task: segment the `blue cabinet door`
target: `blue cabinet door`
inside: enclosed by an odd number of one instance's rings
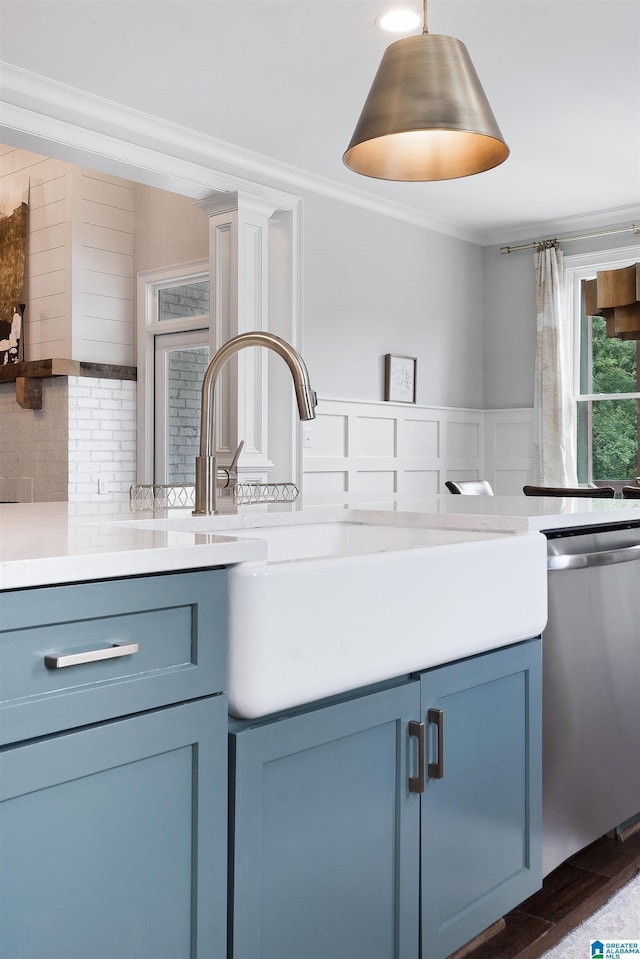
[[[423,718],[429,723],[427,741],[429,772],[422,801],[422,959],[443,959],[541,887],[541,643],[534,640],[426,672],[421,677]],[[442,722],[441,752],[438,756],[438,722]]]
[[[223,959],[226,955],[226,899],[227,697],[215,696],[20,744],[0,751],[0,955],[9,959]]]
[[[418,952],[419,908],[419,826],[420,796],[408,790],[408,776],[415,775],[416,749],[408,734],[408,721],[417,720],[420,706],[418,681],[237,732],[231,738],[231,764],[236,783],[232,801],[234,828],[232,872],[233,904],[232,923],[233,959],[416,959]]]

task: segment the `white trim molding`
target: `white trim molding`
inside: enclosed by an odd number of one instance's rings
[[[136,342],[137,388],[137,483],[156,483],[154,463],[155,413],[156,388],[155,383],[155,336],[209,330],[209,316],[197,318],[158,321],[158,290],[172,285],[209,280],[209,263],[207,259],[142,271],[137,274]]]

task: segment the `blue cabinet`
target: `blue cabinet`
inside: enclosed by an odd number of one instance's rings
[[[223,959],[227,954],[235,959],[443,959],[532,893],[541,883],[540,850],[540,641],[522,643],[282,715],[234,723],[228,744],[226,681],[226,575],[222,569],[0,593],[0,955],[20,959]],[[227,826],[227,787],[232,801]]]
[[[0,733],[4,744],[0,750],[0,956],[18,959],[222,959],[226,954],[227,742],[225,572],[216,570],[0,594]]]
[[[421,676],[423,718],[427,727],[427,774],[422,803],[422,959],[443,959],[539,889],[542,883],[541,845],[541,643],[537,639],[430,671]]]
[[[541,886],[540,641],[531,641],[428,671],[398,686],[282,718],[240,725],[231,737],[232,868],[230,888],[233,959],[336,959],[365,956],[369,959],[444,959]]]
[[[225,924],[226,783],[225,779],[226,703],[223,696],[210,698],[38,740],[0,752],[0,955],[13,959],[185,959],[224,956]]]
[[[233,899],[232,952],[234,959],[354,959],[417,959],[419,923],[419,832],[420,796],[407,790],[411,753],[406,726],[419,712],[419,683],[415,682],[279,720],[246,727],[232,736],[231,761],[233,807],[232,872]]]

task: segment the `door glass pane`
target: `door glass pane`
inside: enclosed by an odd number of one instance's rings
[[[197,282],[163,288],[158,290],[158,321],[164,321],[196,316],[209,316],[209,295],[210,285],[208,280]]]
[[[209,359],[209,350],[207,346],[168,350],[166,367],[167,375],[166,391],[167,403],[167,452],[167,483],[176,485],[195,483],[195,458],[199,451],[201,394],[202,381]]]

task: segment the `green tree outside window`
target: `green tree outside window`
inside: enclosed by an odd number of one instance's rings
[[[630,480],[638,474],[638,401],[634,399],[612,399],[593,402],[592,409],[592,479],[596,481],[609,480]],[[637,370],[637,345],[635,340],[622,340],[607,337],[605,321],[600,317],[592,317],[592,377],[591,392],[601,394],[629,393],[638,391]]]

